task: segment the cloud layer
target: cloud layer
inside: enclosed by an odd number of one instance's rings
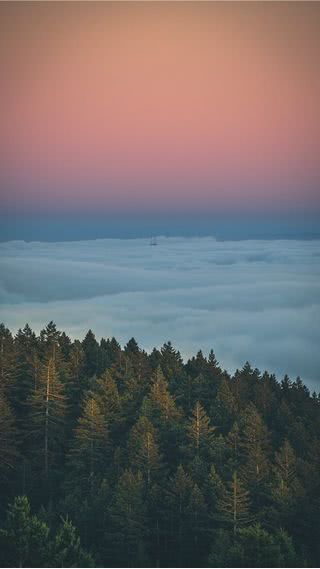
[[[313,388],[319,389],[320,354],[319,350],[320,330],[320,241],[217,241],[213,238],[163,238],[158,238],[158,247],[150,247],[147,239],[122,240],[114,239],[62,243],[10,242],[0,244],[0,287],[1,319],[14,331],[28,322],[38,332],[51,318],[73,337],[83,337],[88,328],[92,328],[98,337],[114,335],[123,343],[134,335],[140,345],[148,350],[170,339],[186,358],[201,348],[205,353],[213,348],[221,364],[232,372],[248,359],[254,366],[274,372],[280,377],[286,372],[293,377],[299,375]]]

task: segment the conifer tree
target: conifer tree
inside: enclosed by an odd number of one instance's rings
[[[216,517],[218,504],[225,492],[225,488],[221,478],[216,469],[214,465],[212,465],[209,473],[208,478],[204,486],[205,488],[205,494],[206,494],[211,516],[215,515]]]
[[[221,372],[221,369],[215,355],[214,351],[211,349],[208,356],[208,362],[211,368],[218,374],[222,373]]]
[[[26,420],[27,408],[26,403],[32,392],[36,389],[40,368],[40,359],[38,353],[38,342],[35,334],[31,329],[27,323],[23,329],[24,330],[19,329],[14,339],[17,362],[16,379],[13,389],[13,397],[14,405],[22,419]],[[22,423],[22,429],[24,426]]]
[[[150,355],[149,356],[149,362],[151,366],[152,370],[155,370],[159,367],[157,366],[161,366],[161,353],[158,349],[154,348],[153,349]]]
[[[197,484],[194,484],[190,496],[189,507],[190,519],[192,531],[194,552],[193,551],[194,565],[203,558],[203,552],[206,540],[206,533],[208,529],[207,524],[207,506],[202,492]]]
[[[4,565],[15,567],[44,567],[49,560],[50,554],[47,553],[50,548],[50,543],[48,543],[49,529],[47,525],[31,514],[30,505],[27,496],[17,496],[8,508],[6,522],[4,528],[0,530],[0,537],[1,549]]]
[[[252,400],[259,377],[259,370],[254,370],[251,366],[248,361],[247,361],[241,370],[236,370],[234,376],[235,396],[238,407],[242,403],[247,402]]]
[[[144,499],[144,484],[142,475],[139,471],[135,473],[130,470],[125,470],[118,482],[116,486],[114,496],[109,509],[111,521],[111,526],[110,531],[106,537],[109,543],[109,547],[113,552],[113,564],[115,559],[119,565],[129,563],[134,567],[140,567],[144,565],[146,558],[145,543],[148,533],[146,515],[146,505]]]
[[[183,548],[186,536],[189,536],[189,532],[190,528],[189,523],[189,510],[191,494],[194,486],[192,479],[190,477],[185,471],[182,465],[179,465],[175,474],[170,479],[168,487],[168,498],[167,496],[168,510],[170,515],[169,522],[169,528],[171,540],[173,541],[177,550],[177,565],[181,566],[184,551]],[[186,547],[191,544],[186,543]],[[190,551],[188,546],[187,552]]]
[[[15,419],[5,396],[0,390],[0,479],[4,480],[13,472],[17,459],[16,434]]]
[[[94,564],[92,556],[82,548],[79,536],[77,534],[76,529],[68,518],[62,520],[62,522],[57,531],[53,545],[53,557],[52,562],[55,567],[94,567]]]
[[[75,432],[73,445],[69,457],[69,463],[71,467],[71,487],[75,472],[80,481],[84,484],[84,489],[87,488],[92,493],[96,476],[103,473],[107,465],[106,461],[109,454],[109,433],[107,419],[97,396],[89,393],[84,401],[83,408],[83,412],[79,419]]]
[[[238,476],[237,471],[234,471],[231,482],[218,502],[218,510],[221,514],[223,520],[232,526],[234,534],[242,526],[250,522],[249,511],[249,492],[244,487]]]
[[[167,550],[167,524],[168,522],[165,507],[165,494],[163,485],[156,483],[150,487],[147,497],[150,544],[151,558],[155,560],[155,565],[158,567],[163,566],[164,550],[164,545]]]
[[[140,353],[140,349],[137,342],[136,342],[135,338],[132,337],[128,342],[124,348],[124,352],[130,356],[134,355],[138,355]]]
[[[196,377],[201,374],[205,374],[208,368],[208,363],[201,350],[199,350],[196,355],[196,356],[191,358],[186,364],[186,369],[188,374],[189,373],[192,377]]]
[[[70,355],[71,345],[71,341],[69,337],[65,332],[62,332],[59,336],[58,340],[58,344],[61,351],[62,356],[66,361],[68,359]]]
[[[283,444],[279,451],[275,453],[275,463],[273,468],[274,476],[274,480],[272,486],[272,495],[277,514],[279,518],[275,522],[287,525],[291,517],[297,516],[297,507],[304,493],[303,487],[297,475],[297,465],[296,454],[286,438]]]
[[[90,378],[97,374],[99,370],[99,345],[92,330],[89,330],[86,335],[82,343],[82,347],[84,352],[85,358],[84,367],[86,375]]]
[[[237,407],[235,398],[232,392],[230,382],[223,378],[218,388],[216,397],[213,402],[210,409],[210,413],[219,427],[224,433],[228,431],[233,420],[234,419]]]
[[[261,417],[253,404],[249,404],[246,409],[244,414],[240,438],[240,446],[244,459],[244,464],[242,470],[243,477],[251,484],[259,484],[267,476],[269,469],[269,462],[268,458],[269,448],[269,435],[266,427]]]
[[[282,497],[287,496],[292,493],[298,484],[296,469],[296,458],[294,450],[286,438],[284,443],[280,449],[275,455],[275,472],[279,486],[279,492]]]
[[[101,339],[100,346],[99,356],[100,356],[99,362],[100,362],[101,373],[107,369],[110,369],[117,360],[120,354],[121,350],[120,344],[116,340],[113,336],[110,341],[110,339],[105,340],[104,338]]]
[[[153,375],[152,382],[149,394],[144,398],[142,406],[142,413],[153,422],[154,425],[158,428],[160,437],[165,454],[168,460],[174,460],[174,455],[176,452],[177,443],[181,436],[181,411],[176,407],[175,399],[170,393],[168,387],[168,383],[165,379],[160,367],[158,367]]]
[[[30,397],[30,410],[32,425],[32,435],[34,443],[34,452],[42,455],[43,461],[43,469],[45,478],[48,478],[51,466],[54,462],[57,455],[61,454],[61,445],[63,434],[66,405],[63,385],[61,381],[56,353],[56,347],[54,343],[49,347],[48,353],[42,365],[37,388]]]
[[[161,457],[156,440],[157,434],[155,429],[150,421],[146,417],[141,416],[130,432],[128,447],[130,465],[140,471],[143,475],[148,485],[150,485],[151,481],[159,472],[161,465]]]
[[[85,367],[85,356],[84,351],[80,342],[76,340],[70,349],[68,363],[68,380],[65,385],[65,391],[68,402],[68,408],[69,424],[72,429],[78,416],[79,416],[81,409],[81,402],[85,389],[88,388],[88,380],[86,379],[84,365]]]
[[[161,360],[160,364],[164,374],[170,383],[174,379],[176,384],[176,382],[182,374],[183,369],[182,365],[183,363],[181,355],[179,351],[175,350],[170,341],[169,341],[163,345],[160,351],[161,353]]]
[[[148,389],[148,384],[145,378],[149,376],[147,371],[146,376],[141,362],[145,360],[143,355],[141,359],[139,354],[134,366],[130,358],[123,354],[122,360],[116,374],[112,376],[117,381],[118,377],[121,390],[121,397],[123,412],[123,416],[129,419],[128,424],[136,421],[139,417],[142,403]]]
[[[202,406],[198,401],[193,410],[192,417],[189,421],[187,428],[187,435],[189,443],[191,449],[198,454],[204,451],[208,451],[212,445],[213,441],[213,434],[216,428],[210,425],[210,420]]]
[[[92,389],[99,401],[102,410],[108,421],[109,425],[117,424],[121,421],[122,409],[122,404],[117,385],[109,371],[105,371],[103,375],[94,382]]]
[[[181,514],[187,506],[189,502],[191,491],[193,487],[193,482],[190,477],[185,471],[182,465],[179,465],[175,474],[171,479],[169,487],[169,495],[171,498],[170,502],[172,502],[177,506],[177,511]]]
[[[292,540],[288,534],[283,530],[270,533],[257,524],[252,526],[240,528],[237,532],[235,536],[231,537],[228,532],[221,530],[217,533],[211,553],[209,556],[208,563],[210,567],[298,567],[302,565],[296,553]]]
[[[16,362],[16,356],[14,344],[12,335],[10,331],[1,322],[0,327],[0,391],[10,398],[13,386],[16,376],[17,369]]]

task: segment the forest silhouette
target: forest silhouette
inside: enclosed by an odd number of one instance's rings
[[[207,357],[200,351],[185,363],[170,341],[148,354],[133,338],[122,348],[115,338],[98,340],[90,329],[82,341],[72,340],[51,321],[37,336],[28,325],[13,335],[4,325],[0,325],[0,531],[1,567],[317,567],[320,561],[319,530],[320,506],[320,396],[308,390],[299,377],[292,381],[287,375],[279,381],[273,374],[253,369],[248,362],[231,376],[220,366],[212,350]]]

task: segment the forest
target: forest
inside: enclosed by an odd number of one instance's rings
[[[98,340],[90,329],[82,341],[71,339],[51,321],[37,336],[27,324],[14,335],[1,323],[0,330],[0,534],[1,567],[318,567],[320,562],[320,395],[309,391],[300,378],[277,378],[272,374],[253,369],[248,362],[231,376],[219,365],[213,350],[206,356],[200,351],[186,363],[170,341],[147,354],[133,338],[122,348],[115,338]]]

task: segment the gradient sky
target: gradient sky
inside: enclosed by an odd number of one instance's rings
[[[112,212],[248,212],[252,211],[292,214],[320,211],[320,107],[320,3],[316,2],[211,2],[108,2],[66,3],[0,2],[0,129],[1,211],[22,214]]]

